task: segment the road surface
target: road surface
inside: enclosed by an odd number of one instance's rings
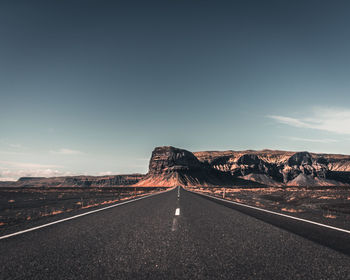
[[[307,238],[291,232],[279,227],[276,221],[274,225],[251,216],[211,200],[184,190],[174,190],[109,209],[0,240],[0,279],[350,279],[350,256],[346,252],[332,248],[310,240],[313,233]],[[332,231],[323,229],[327,234],[332,239]],[[348,238],[345,233],[341,238]]]

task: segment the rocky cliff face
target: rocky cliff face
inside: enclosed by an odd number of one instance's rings
[[[203,168],[204,166],[191,152],[181,149],[176,148],[169,146],[164,147],[159,147],[155,148],[152,154],[149,165],[149,175],[155,175],[167,173],[171,173],[175,171],[182,171],[195,170]]]
[[[270,150],[256,151],[247,150],[249,151],[201,152],[193,153],[201,162],[205,162],[216,169],[230,172],[232,175],[270,185],[281,186],[285,185],[290,186],[330,186],[350,184],[350,156],[341,155],[319,154],[304,152],[272,151]]]
[[[202,185],[206,186],[219,185],[223,186],[236,184],[255,185],[255,183],[237,178],[230,173],[216,169],[204,162],[199,161],[191,152],[169,146],[155,148],[152,154],[149,165],[149,171],[145,178],[137,183],[136,186],[175,186],[179,185],[188,186],[195,186]]]

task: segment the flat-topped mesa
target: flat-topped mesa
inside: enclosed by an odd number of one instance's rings
[[[207,163],[200,162],[194,154],[188,151],[169,146],[156,147],[152,153],[149,165],[149,171],[144,179],[135,184],[135,186],[175,186],[179,185],[186,186],[196,186],[200,185],[205,186],[221,186],[239,184],[251,185],[256,183],[236,178],[229,173],[218,170],[214,168]]]
[[[194,185],[199,183],[200,181],[194,173],[203,172],[204,164],[202,163],[189,151],[169,146],[165,146],[161,147],[157,147],[153,150],[149,165],[149,171],[144,179],[135,184],[137,186],[159,186]]]
[[[156,174],[168,173],[176,171],[181,171],[200,168],[204,165],[190,152],[186,150],[176,148],[169,146],[164,146],[162,147],[156,147],[152,153],[149,165],[149,174],[157,175]]]

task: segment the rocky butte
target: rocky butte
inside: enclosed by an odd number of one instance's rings
[[[342,155],[320,154],[305,152],[276,151],[270,150],[255,151],[251,150],[243,151],[209,151],[192,153],[188,151],[168,146],[155,148],[152,154],[147,175],[135,185],[140,186],[172,186],[176,185],[191,186],[196,186],[200,185],[209,186],[221,186],[240,185],[251,186],[260,184],[274,186],[339,186],[350,185],[350,156]]]
[[[140,174],[105,176],[80,176],[45,178],[21,178],[16,182],[1,182],[0,186],[27,187],[105,187],[128,186],[150,187],[165,186],[252,186],[305,186],[309,187],[330,186],[350,186],[350,156],[346,155],[309,153],[305,151],[299,152],[268,150],[256,151],[252,150],[242,151],[205,151],[193,153],[189,151],[169,146],[156,147],[152,153],[149,165],[149,172],[145,175]]]
[[[149,165],[149,171],[145,177],[136,184],[136,186],[175,186],[179,185],[186,186],[196,186],[200,185],[207,186],[222,185],[220,186],[241,185],[259,185],[255,182],[249,181],[233,176],[228,172],[214,168],[206,162],[201,161],[192,153],[186,150],[175,148],[170,146],[156,147],[152,153]]]

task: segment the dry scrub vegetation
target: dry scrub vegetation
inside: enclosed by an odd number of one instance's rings
[[[350,228],[350,188],[346,187],[325,187],[313,188],[291,187],[287,188],[277,187],[255,188],[242,188],[238,187],[226,188],[192,187],[189,190],[227,199],[236,202],[284,213],[317,221],[326,222],[346,228]]]
[[[76,212],[80,210],[101,206],[108,205],[133,198],[150,194],[162,190],[159,188],[131,188],[126,187],[124,188],[48,188],[44,189],[40,188],[0,188],[0,230],[5,227],[19,224],[27,222],[32,222],[41,218],[72,212]]]

